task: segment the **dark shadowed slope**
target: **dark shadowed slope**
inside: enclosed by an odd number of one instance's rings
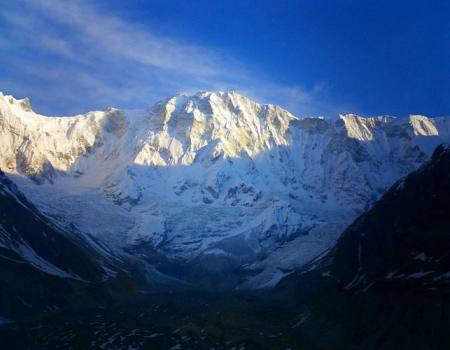
[[[332,272],[349,288],[364,287],[382,280],[396,279],[411,280],[424,285],[447,284],[450,280],[450,148],[440,145],[434,153],[430,162],[417,171],[396,183],[368,213],[358,218],[342,235],[333,253],[334,257]]]
[[[311,263],[308,268],[283,280],[277,290],[279,296],[290,297],[304,318],[298,333],[298,339],[310,339],[318,348],[339,347],[398,349],[441,349],[448,345],[450,324],[450,147],[439,146],[428,163],[391,187],[375,205],[345,230],[335,247],[323,258]]]
[[[86,245],[76,233],[68,233],[57,227],[35,208],[6,176],[0,172],[0,274],[1,278],[0,291],[0,316],[9,318],[51,310],[67,304],[71,301],[81,302],[88,289],[92,290],[94,285],[107,281],[116,276],[117,272],[112,270],[110,265],[94,251]]]

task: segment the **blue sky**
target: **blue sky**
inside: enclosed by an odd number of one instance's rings
[[[0,3],[0,91],[20,97],[30,96],[35,111],[54,115],[79,113],[111,106],[122,108],[146,108],[156,101],[181,92],[191,93],[201,90],[236,90],[261,102],[278,104],[298,115],[333,115],[351,112],[367,115],[389,114],[394,115],[422,114],[434,116],[450,115],[450,6],[448,1],[220,1],[150,1],[128,0],[95,1],[5,0]]]

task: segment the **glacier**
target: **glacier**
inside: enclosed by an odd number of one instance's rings
[[[390,116],[366,117],[350,114],[331,119],[316,117],[298,117],[277,106],[259,104],[235,92],[200,92],[194,95],[176,95],[145,110],[119,110],[114,108],[68,117],[43,116],[33,112],[30,101],[0,94],[0,168],[33,202],[39,209],[60,225],[83,232],[88,242],[92,236],[103,245],[99,252],[121,257],[131,257],[166,275],[192,283],[198,275],[215,276],[221,286],[229,288],[271,288],[283,277],[330,248],[347,225],[372,205],[390,185],[424,163],[437,145],[450,140],[450,119],[414,115],[399,118]]]

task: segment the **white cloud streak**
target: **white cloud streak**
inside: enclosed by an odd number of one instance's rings
[[[194,74],[198,76],[218,76],[224,73],[221,67],[225,58],[216,51],[202,47],[193,45],[157,35],[153,33],[147,28],[141,25],[128,23],[118,18],[98,13],[95,8],[85,3],[42,0],[40,1],[30,1],[41,9],[43,14],[53,20],[69,26],[79,35],[79,40],[89,47],[94,47],[99,50],[142,64],[164,69],[168,69],[187,74]]]
[[[216,48],[197,45],[158,34],[147,26],[127,21],[99,10],[87,2],[79,1],[25,0],[22,4],[27,11],[9,11],[1,17],[9,23],[12,40],[16,46],[22,45],[43,51],[45,54],[57,56],[59,60],[59,65],[47,64],[42,60],[35,63],[28,60],[25,65],[29,73],[47,81],[51,84],[59,84],[62,99],[69,97],[72,101],[74,91],[80,90],[90,98],[111,105],[117,104],[121,107],[137,108],[151,103],[155,100],[180,91],[213,90],[225,90],[234,89],[265,103],[274,103],[279,104],[295,113],[308,114],[335,113],[334,107],[318,103],[323,89],[319,85],[308,91],[299,85],[287,86],[276,84],[263,74],[254,71],[235,58]]]

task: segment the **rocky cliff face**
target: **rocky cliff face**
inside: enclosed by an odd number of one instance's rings
[[[331,246],[345,226],[366,209],[395,181],[418,167],[427,159],[436,145],[450,138],[450,122],[446,119],[411,116],[407,118],[382,117],[364,118],[354,115],[341,116],[335,120],[316,118],[299,118],[276,106],[259,104],[237,93],[199,93],[193,96],[179,95],[159,103],[146,111],[121,111],[114,109],[71,117],[46,117],[34,114],[28,100],[17,100],[9,96],[0,95],[0,166],[33,200],[35,204],[49,215],[96,237],[114,250],[137,256],[153,264],[155,254],[173,262],[209,271],[214,275],[219,272],[241,271],[234,277],[228,276],[229,284],[255,288],[272,286],[292,268],[300,266]]]

